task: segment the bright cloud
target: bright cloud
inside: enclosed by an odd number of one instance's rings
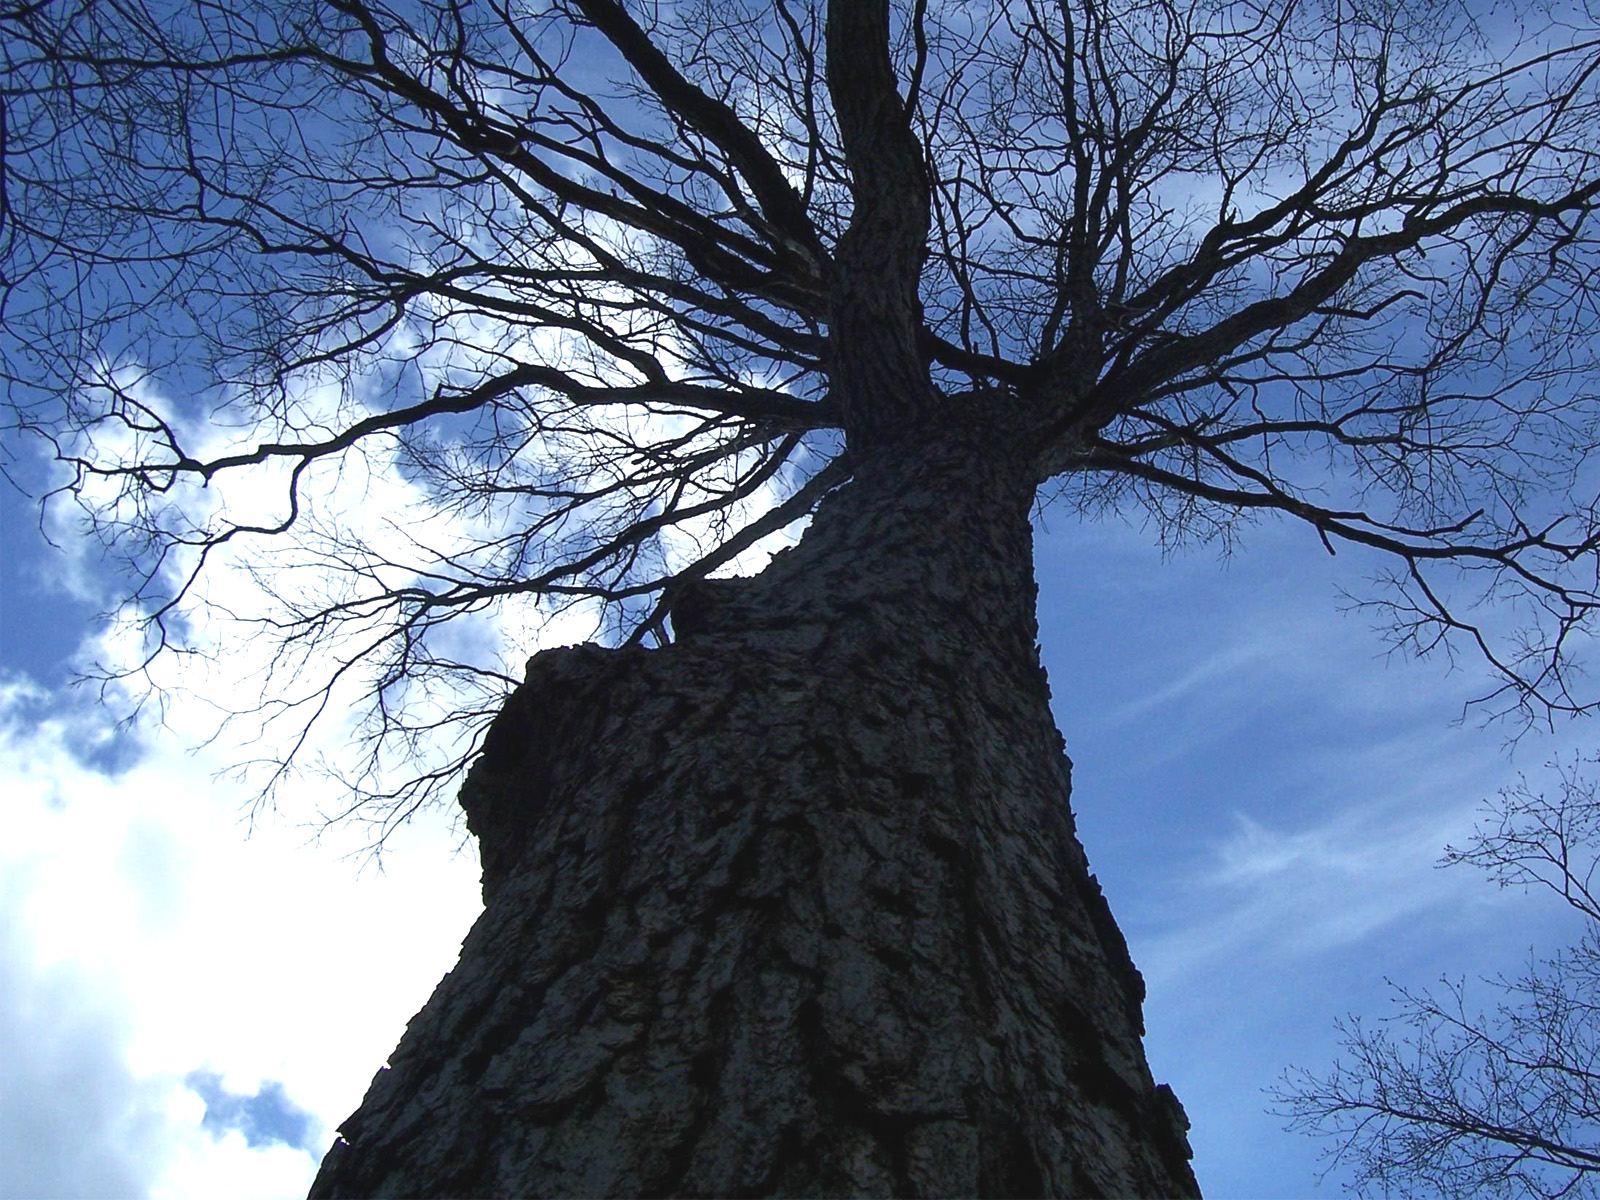
[[[269,822],[247,840],[239,820],[240,795],[212,779],[226,759],[219,751],[191,754],[166,731],[141,731],[138,763],[116,776],[86,766],[72,745],[103,736],[108,715],[97,709],[60,709],[39,721],[39,690],[11,682],[0,688],[0,785],[7,836],[0,843],[0,1015],[0,1054],[8,1070],[0,1123],[0,1190],[13,1195],[283,1196],[302,1195],[335,1126],[356,1104],[408,1020],[450,965],[478,908],[476,863],[449,852],[458,837],[443,818],[398,832],[381,875],[338,856],[338,836],[309,847],[304,831]]]

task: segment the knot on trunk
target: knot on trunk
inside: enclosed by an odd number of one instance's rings
[[[528,660],[524,682],[513,692],[487,731],[482,751],[462,787],[460,798],[469,830],[479,839],[485,900],[515,866],[527,844],[529,832],[549,797],[575,771],[582,772],[588,748],[595,744],[619,675],[644,651],[584,644],[541,651]]]
[[[679,594],[669,611],[675,637],[681,638],[699,634],[740,628],[749,624],[752,615],[738,602],[753,591],[751,580],[744,578],[702,578],[687,579],[680,586]]]

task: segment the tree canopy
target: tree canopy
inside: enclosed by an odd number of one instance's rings
[[[1029,481],[1087,510],[1144,508],[1167,537],[1231,537],[1240,521],[1275,512],[1307,524],[1330,553],[1348,544],[1387,553],[1393,569],[1377,603],[1401,646],[1481,653],[1494,675],[1485,702],[1525,722],[1595,706],[1574,673],[1600,596],[1596,450],[1600,27],[1581,3],[1514,18],[1452,5],[1148,0],[1066,2],[555,1],[13,0],[0,9],[5,59],[0,208],[4,375],[13,426],[45,439],[97,530],[134,571],[130,612],[148,625],[150,661],[195,645],[185,612],[206,608],[207,566],[230,554],[259,570],[266,606],[216,612],[254,624],[278,652],[257,711],[305,725],[359,698],[375,756],[458,735],[456,756],[376,795],[358,779],[354,803],[390,822],[448,787],[512,674],[512,652],[460,636],[460,618],[489,616],[520,647],[551,613],[572,610],[619,642],[665,643],[674,605],[698,579],[747,566],[865,460],[950,430],[1000,430],[1026,450]],[[380,540],[317,500],[320,487],[369,475],[401,480],[407,504]]]

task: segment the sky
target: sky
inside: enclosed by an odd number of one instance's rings
[[[1149,985],[1147,1046],[1154,1075],[1172,1085],[1190,1113],[1197,1177],[1211,1197],[1340,1195],[1339,1167],[1319,1182],[1325,1144],[1284,1130],[1265,1093],[1288,1066],[1325,1067],[1337,1054],[1337,1017],[1388,1011],[1388,986],[1509,972],[1577,934],[1556,902],[1501,890],[1468,869],[1435,869],[1443,846],[1469,833],[1478,803],[1525,772],[1536,783],[1547,758],[1583,745],[1585,726],[1529,737],[1508,754],[1503,729],[1461,721],[1462,702],[1484,678],[1473,666],[1391,659],[1361,616],[1340,612],[1338,588],[1358,590],[1372,565],[1347,552],[1331,560],[1313,536],[1284,524],[1258,525],[1231,559],[1203,547],[1166,558],[1147,529],[1046,511],[1038,524],[1041,642],[1074,772],[1079,832]],[[198,697],[175,692],[159,724],[148,713],[119,730],[120,707],[68,682],[74,670],[128,634],[93,621],[99,567],[60,530],[52,551],[26,502],[9,491],[0,500],[5,580],[0,603],[0,1197],[283,1197],[303,1194],[332,1135],[453,958],[478,909],[476,861],[445,811],[400,829],[376,871],[351,832],[306,824],[335,793],[313,780],[275,815],[244,821],[250,791],[226,776],[240,749],[224,739],[203,745],[215,715]],[[230,646],[227,671],[249,673],[248,648]]]
[[[1537,788],[1551,760],[1593,748],[1592,728],[1579,724],[1530,733],[1515,745],[1462,707],[1487,681],[1477,662],[1393,658],[1362,614],[1342,611],[1340,589],[1362,595],[1379,564],[1350,548],[1331,558],[1311,531],[1268,520],[1248,530],[1231,557],[1204,546],[1165,556],[1154,531],[1116,518],[1094,521],[1046,508],[1037,525],[1041,644],[1074,773],[1073,803],[1082,840],[1147,983],[1147,1054],[1156,1079],[1171,1084],[1191,1117],[1196,1172],[1206,1195],[1222,1198],[1338,1196],[1348,1175],[1318,1140],[1286,1131],[1266,1092],[1292,1067],[1325,1068],[1337,1056],[1340,1018],[1390,1013],[1392,988],[1466,978],[1471,996],[1491,997],[1481,982],[1577,939],[1575,917],[1551,897],[1501,890],[1469,868],[1438,869],[1444,847],[1467,838],[1482,802],[1523,776]],[[260,649],[205,626],[218,655],[205,678],[171,675],[165,701],[130,716],[127,694],[71,684],[95,660],[126,661],[136,649],[130,627],[98,620],[119,586],[89,540],[58,514],[43,526],[31,503],[0,480],[0,1197],[276,1198],[303,1195],[332,1136],[455,956],[479,909],[477,861],[451,811],[426,812],[391,835],[381,869],[362,853],[363,832],[316,821],[341,800],[336,786],[314,776],[297,779],[278,810],[247,818],[254,790],[236,777],[241,757],[261,753],[217,732],[217,701],[259,675]],[[405,480],[349,470],[314,499],[324,513],[351,520],[408,511]],[[223,606],[244,595],[239,562],[218,571],[210,597]],[[8,471],[36,486],[43,478],[27,446],[12,445]],[[323,735],[330,747],[351,731],[336,721]]]

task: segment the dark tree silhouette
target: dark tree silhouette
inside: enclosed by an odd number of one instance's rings
[[[1466,848],[1448,850],[1444,862],[1482,867],[1503,887],[1552,889],[1586,920],[1583,935],[1569,950],[1535,963],[1520,977],[1482,981],[1500,1000],[1487,1015],[1472,1005],[1466,982],[1445,980],[1437,991],[1396,990],[1397,1012],[1376,1027],[1353,1019],[1343,1027],[1346,1058],[1323,1075],[1300,1069],[1287,1076],[1277,1096],[1294,1129],[1337,1139],[1332,1158],[1354,1168],[1353,1185],[1370,1194],[1464,1197],[1590,1197],[1600,1193],[1600,904],[1593,890],[1600,825],[1600,790],[1578,762],[1558,769],[1557,793],[1535,792],[1524,783],[1502,793]]]
[[[257,711],[307,727],[365,697],[373,772],[352,780],[351,814],[387,828],[456,785],[484,862],[485,916],[325,1163],[317,1193],[866,1192],[1171,1195],[1193,1191],[1181,1111],[1144,1065],[1140,981],[1072,832],[1067,769],[1037,658],[1029,512],[1044,487],[1085,508],[1145,506],[1168,537],[1230,535],[1239,521],[1279,513],[1396,564],[1382,604],[1403,646],[1475,649],[1493,672],[1485,702],[1526,721],[1591,708],[1570,666],[1596,603],[1595,206],[1600,200],[1600,32],[1586,9],[1552,10],[1535,29],[1480,25],[1450,4],[746,2],[239,0],[44,0],[5,7],[4,372],[16,426],[48,439],[96,527],[136,572],[130,610],[150,631],[150,664],[194,648],[217,559],[258,556],[272,606],[243,613],[278,650]],[[496,614],[514,640],[562,608],[593,620],[606,642],[538,654],[522,682],[454,631],[473,614]],[[379,539],[319,504],[320,486],[365,472],[403,479],[414,505]],[[381,769],[432,744],[457,752],[400,780]],[[266,517],[236,502],[242,480],[277,497]],[[748,556],[804,531],[754,576]]]

